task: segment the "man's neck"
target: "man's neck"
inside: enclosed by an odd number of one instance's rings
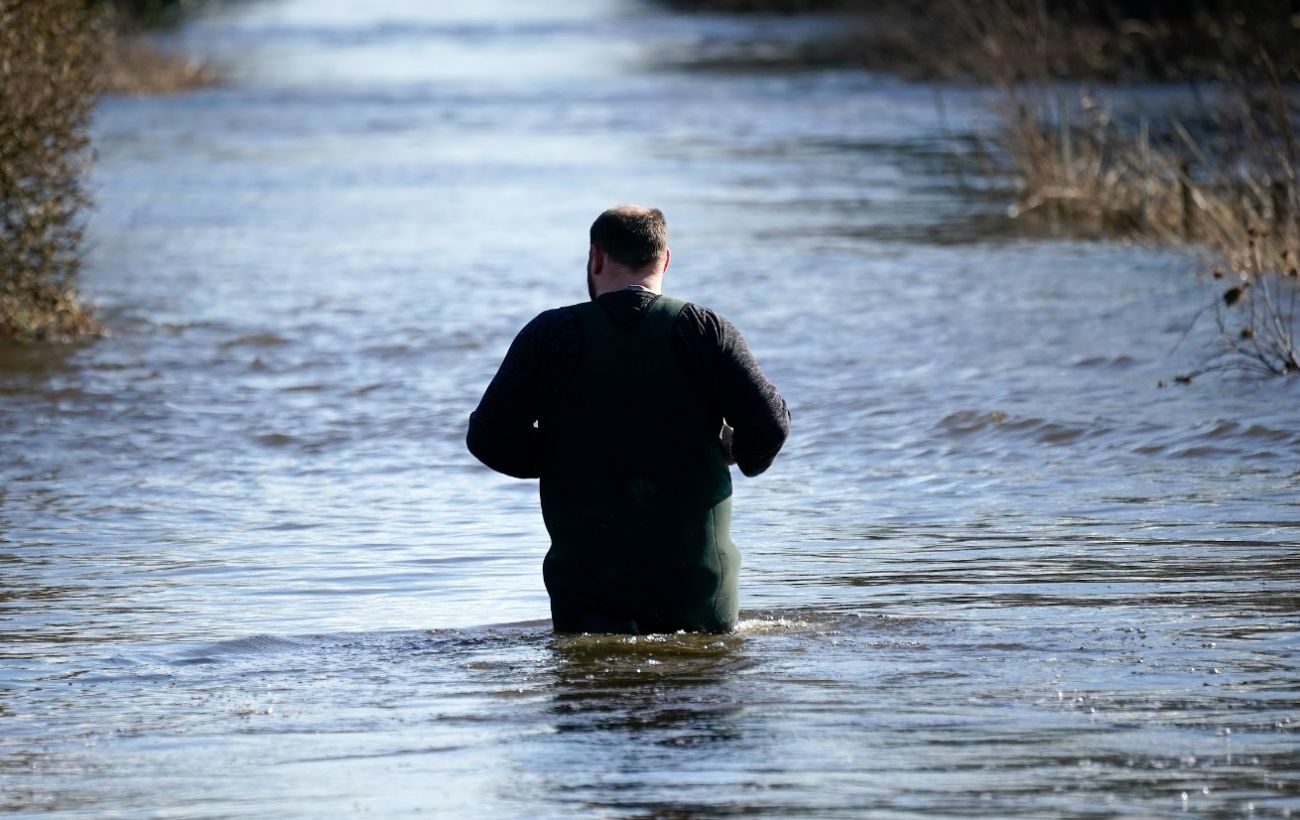
[[[595,293],[596,298],[612,293],[631,291],[639,291],[653,293],[659,295],[663,294],[659,280],[633,280],[614,283],[598,289]]]

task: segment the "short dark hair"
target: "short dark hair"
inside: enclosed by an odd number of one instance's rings
[[[658,209],[649,209],[636,206],[620,206],[604,211],[592,224],[590,230],[590,241],[615,261],[634,270],[645,268],[663,255],[667,248],[667,228],[664,214]]]

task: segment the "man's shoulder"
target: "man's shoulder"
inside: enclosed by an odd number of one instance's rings
[[[718,311],[710,307],[696,303],[683,300],[684,304],[678,316],[677,325],[682,332],[719,343],[737,332],[731,322]]]
[[[535,316],[518,332],[514,344],[522,351],[532,351],[529,355],[547,358],[557,355],[566,355],[576,344],[578,322],[572,310],[575,306],[563,306],[545,310]]]
[[[682,311],[704,319],[726,321],[722,314],[710,307],[697,303],[684,300],[680,300],[683,304]]]
[[[568,305],[545,310],[538,314],[524,326],[520,333],[535,336],[548,336],[566,324],[573,321],[573,315],[572,310],[578,305]]]

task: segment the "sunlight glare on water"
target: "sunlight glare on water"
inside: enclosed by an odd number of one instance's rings
[[[355,812],[476,816],[1287,816],[1300,810],[1297,718],[1300,490],[1297,384],[1231,378],[1157,390],[1198,355],[1202,339],[1177,340],[1207,296],[1175,254],[1119,245],[1008,238],[945,170],[948,145],[931,88],[849,70],[692,71],[689,56],[782,42],[824,22],[677,14],[637,2],[264,2],[220,6],[172,36],[227,69],[224,86],[167,98],[106,98],[96,111],[96,200],[82,285],[114,332],[83,347],[0,351],[0,810],[13,813],[310,816]],[[669,293],[713,306],[736,323],[793,409],[793,437],[769,474],[737,483],[735,537],[744,554],[742,626],[732,636],[552,636],[540,567],[546,544],[534,485],[491,474],[464,451],[465,421],[517,329],[540,310],[584,299],[585,229],[598,211],[626,199],[663,207],[673,235]],[[954,129],[987,127],[986,99],[957,87],[943,90]]]

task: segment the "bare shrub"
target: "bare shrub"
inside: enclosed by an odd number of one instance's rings
[[[0,338],[24,340],[74,337],[95,328],[92,317],[77,301],[73,278],[78,269],[83,209],[87,204],[84,177],[91,155],[87,128],[95,96],[97,47],[101,23],[79,0],[0,0]]]

